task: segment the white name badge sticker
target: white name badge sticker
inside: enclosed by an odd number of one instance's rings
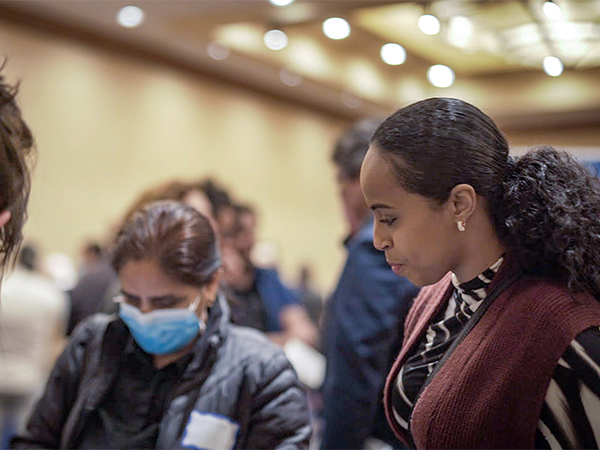
[[[192,411],[183,436],[182,445],[189,448],[200,450],[230,450],[234,448],[236,441],[239,425],[228,418],[224,416],[196,411]]]

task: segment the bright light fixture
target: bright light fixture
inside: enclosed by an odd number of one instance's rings
[[[453,85],[455,80],[455,75],[452,69],[444,65],[433,65],[428,69],[427,74],[428,81],[434,86],[440,88],[445,88]]]
[[[282,7],[287,6],[294,2],[294,0],[269,0],[271,4],[275,6]]]
[[[418,22],[418,26],[421,31],[425,34],[430,35],[435,35],[439,33],[440,29],[440,23],[437,17],[433,15],[429,14],[424,14],[420,16]]]
[[[263,41],[266,47],[272,50],[280,50],[285,48],[288,44],[288,38],[285,32],[277,29],[273,29],[266,32],[263,37]]]
[[[380,50],[380,57],[386,64],[391,65],[399,65],[403,64],[406,60],[407,55],[405,49],[401,45],[394,43],[387,43],[382,46]]]
[[[283,84],[292,87],[299,86],[302,82],[302,77],[296,73],[289,70],[283,67],[280,72],[280,78]]]
[[[561,18],[562,14],[560,7],[554,2],[550,0],[544,3],[542,9],[547,18],[551,20],[558,20]]]
[[[543,68],[547,75],[555,77],[559,76],[563,73],[564,67],[563,63],[559,58],[552,56],[546,56],[543,61]]]
[[[347,92],[343,92],[340,97],[343,104],[347,107],[353,109],[359,108],[363,103],[363,101],[359,98]]]
[[[473,33],[473,25],[470,19],[464,16],[455,16],[450,19],[448,33],[448,39],[450,43],[458,47],[463,48],[467,46],[471,37]]]
[[[217,41],[213,41],[208,44],[207,48],[207,52],[210,57],[214,59],[219,61],[227,59],[230,55],[230,51],[228,47]]]
[[[144,13],[142,9],[136,6],[126,6],[119,11],[117,15],[117,22],[122,26],[128,28],[133,28],[139,26],[143,22],[144,18]]]
[[[337,17],[327,19],[323,22],[322,29],[325,35],[329,38],[334,40],[338,40],[343,39],[349,36],[351,31],[350,25],[345,19]]]

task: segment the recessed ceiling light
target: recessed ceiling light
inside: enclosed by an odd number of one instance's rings
[[[563,63],[559,58],[552,56],[546,56],[543,61],[543,68],[547,75],[555,77],[559,76],[563,73],[564,67]]]
[[[294,0],[269,0],[272,5],[280,7],[288,6],[294,2]]]
[[[447,37],[451,44],[463,48],[467,46],[472,36],[473,32],[473,25],[471,21],[468,17],[462,16],[455,16],[450,19],[448,33]]]
[[[230,49],[221,43],[217,41],[213,41],[208,44],[207,48],[207,52],[210,57],[214,59],[219,61],[224,60],[229,57],[230,53]]]
[[[427,74],[428,81],[434,86],[440,88],[445,88],[453,85],[455,79],[455,75],[452,69],[444,65],[433,65],[428,69]]]
[[[143,22],[144,18],[144,13],[142,9],[136,6],[126,6],[119,11],[117,15],[117,22],[122,26],[128,28],[133,28],[139,26]]]
[[[285,48],[288,44],[288,38],[285,32],[277,29],[273,29],[266,32],[263,37],[263,41],[266,47],[272,50],[280,50]]]
[[[327,19],[323,22],[322,29],[325,35],[329,38],[334,40],[338,40],[343,39],[349,36],[351,31],[350,25],[345,19],[337,17]]]
[[[283,67],[280,72],[280,78],[283,84],[292,87],[299,86],[302,82],[302,77],[296,73],[289,70]]]
[[[435,35],[439,33],[440,29],[440,23],[437,17],[433,15],[429,14],[424,14],[419,17],[418,24],[419,28],[424,34],[431,35]]]
[[[343,92],[340,97],[342,102],[345,106],[349,108],[354,109],[361,107],[363,103],[363,101],[359,98],[347,92]]]
[[[561,18],[562,14],[560,7],[554,2],[552,1],[546,1],[543,5],[542,9],[547,18],[551,20],[558,20]]]
[[[406,60],[407,55],[405,49],[401,45],[394,43],[387,43],[382,46],[380,52],[380,56],[383,61],[387,64],[392,65],[399,65],[403,64]]]

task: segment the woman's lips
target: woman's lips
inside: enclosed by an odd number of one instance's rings
[[[390,264],[390,266],[392,270],[396,275],[401,276],[403,271],[405,267],[405,265],[401,264]]]

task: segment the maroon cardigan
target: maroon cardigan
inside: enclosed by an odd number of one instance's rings
[[[588,294],[571,295],[562,284],[541,278],[521,277],[498,296],[476,325],[446,361],[418,398],[411,417],[411,431],[416,449],[477,449],[492,448],[501,449],[534,448],[535,435],[546,392],[558,361],[573,339],[582,331],[592,326],[600,326],[600,303]],[[388,421],[399,438],[408,444],[409,438],[406,433],[395,421],[392,410],[392,389],[401,368],[423,336],[436,314],[445,308],[453,287],[448,274],[436,284],[423,289],[417,298],[407,318],[404,345],[388,377],[384,393],[384,403]],[[505,261],[493,281],[490,290],[510,273]]]

